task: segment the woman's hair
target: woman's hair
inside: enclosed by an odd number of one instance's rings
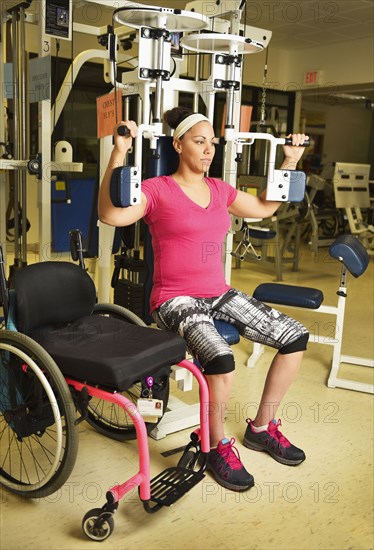
[[[179,124],[186,118],[195,112],[191,109],[186,107],[176,107],[170,110],[169,110],[164,113],[164,120],[172,129],[176,129]]]

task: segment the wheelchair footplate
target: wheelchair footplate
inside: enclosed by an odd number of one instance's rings
[[[201,481],[205,476],[204,472],[190,470],[185,468],[177,467],[170,467],[153,478],[150,485],[151,493],[150,501],[162,506],[170,506]]]

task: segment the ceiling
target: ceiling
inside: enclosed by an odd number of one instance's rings
[[[374,37],[374,0],[300,0],[296,2],[291,0],[242,0],[243,5],[241,22],[251,26],[267,29],[273,32],[271,43],[272,47],[293,50],[331,44],[369,37]],[[218,13],[221,5],[223,10],[232,5],[239,4],[241,0],[203,0],[199,2],[189,2],[185,0],[144,0],[137,2],[130,0],[73,0],[76,7],[90,2],[105,6],[112,12],[113,7],[124,6],[137,6],[148,5],[168,8],[185,9],[186,5],[199,4],[203,6],[202,14],[207,15],[212,11],[208,6],[213,4]]]
[[[374,18],[374,0],[338,0],[333,2],[326,0],[316,2],[312,0],[303,0],[299,2],[280,1],[260,2],[248,2],[246,18],[247,24],[270,29],[273,33],[271,41],[272,47],[294,50],[338,43],[356,39],[360,39],[374,36],[373,26]]]
[[[272,31],[271,47],[286,50],[299,50],[367,38],[371,38],[373,42],[373,50],[367,54],[373,57],[374,47],[374,0],[298,0],[297,2],[289,0],[245,0],[241,22],[249,26],[263,28]],[[358,86],[343,86],[333,90],[326,90],[326,95],[320,90],[319,102],[359,103],[365,100],[357,99],[362,96],[374,102],[374,82],[368,82]],[[192,4],[184,0],[143,0],[139,3],[126,0],[126,4],[161,6],[167,8],[185,9],[187,4]],[[224,9],[231,5],[238,5],[240,0],[203,0],[198,3],[203,6],[205,14],[209,13],[210,5],[220,6]],[[76,6],[87,1],[98,3],[102,6],[113,4],[113,0],[74,0]],[[315,94],[313,90],[306,90],[303,97]],[[332,96],[331,93],[348,94],[342,97]],[[117,0],[116,6],[123,4],[123,0]]]

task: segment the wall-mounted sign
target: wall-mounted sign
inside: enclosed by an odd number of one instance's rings
[[[310,70],[312,71],[307,71],[304,75],[304,85],[307,86],[314,86],[321,85],[322,75],[322,71],[318,70]]]
[[[113,130],[116,123],[122,120],[122,91],[117,89],[117,93],[112,92],[96,99],[97,113],[97,137],[100,138],[108,136],[113,134]]]
[[[71,40],[72,30],[72,0],[45,0],[44,19],[45,17],[44,32],[46,35],[61,39]]]

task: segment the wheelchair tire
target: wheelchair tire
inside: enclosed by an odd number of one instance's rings
[[[106,540],[112,533],[114,529],[114,523],[113,514],[109,512],[106,512],[102,509],[95,508],[86,513],[82,521],[82,528],[87,537],[92,540],[100,542]]]
[[[75,424],[76,412],[70,391],[60,370],[50,355],[36,342],[24,334],[0,329],[0,484],[12,492],[30,498],[38,498],[47,496],[55,492],[66,482],[72,471],[76,460],[78,448],[78,432]]]
[[[92,396],[89,402],[88,407],[88,414],[86,420],[96,431],[114,440],[123,441],[136,439],[136,432],[135,427],[131,418],[120,406]],[[129,322],[133,324],[146,327],[148,325],[134,313],[120,305],[107,303],[109,304],[96,304],[94,308],[93,314],[100,315],[106,315]],[[169,377],[155,377],[153,389],[153,396],[163,402],[163,410],[165,413],[169,397]],[[147,387],[140,381],[121,394],[135,403]],[[152,423],[146,422],[147,431],[149,434],[161,419],[156,423]]]

